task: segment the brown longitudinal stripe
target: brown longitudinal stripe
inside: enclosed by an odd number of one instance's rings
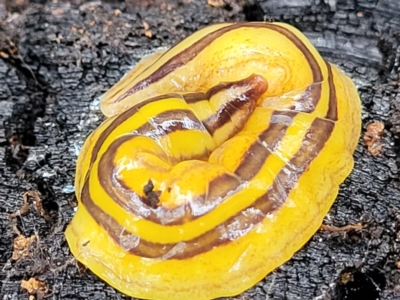
[[[188,104],[192,104],[200,101],[209,100],[218,93],[224,90],[245,88],[244,89],[248,92],[254,89],[254,93],[262,95],[266,91],[268,87],[268,83],[266,79],[260,75],[256,74],[252,74],[246,78],[239,80],[235,81],[223,82],[215,86],[210,88],[206,93],[196,92],[198,93],[189,93],[183,94],[184,99]]]
[[[233,174],[224,174],[213,179],[208,186],[207,193],[191,200],[189,203],[170,209],[161,206],[155,209],[144,204],[137,193],[129,189],[126,184],[115,178],[115,173],[116,167],[113,161],[117,149],[126,141],[135,136],[125,136],[113,142],[102,156],[99,163],[98,171],[98,178],[107,194],[119,205],[129,212],[158,224],[169,225],[177,225],[197,218],[204,215],[209,212],[222,202],[229,193],[237,190],[242,182],[250,180],[259,172],[266,160],[270,154],[280,142],[285,134],[288,127],[297,113],[288,111],[286,112],[275,112],[271,117],[271,121],[269,127],[260,134],[257,141],[252,144],[247,152],[243,157],[241,162]],[[195,211],[200,211],[201,213],[196,215]]]
[[[272,213],[280,207],[285,201],[288,195],[301,176],[307,169],[312,161],[317,157],[329,138],[334,128],[334,122],[324,119],[316,118],[307,133],[298,152],[294,155],[288,164],[279,172],[272,186],[264,195],[257,199],[252,204],[242,211],[238,213],[216,227],[191,240],[173,244],[167,244],[153,243],[131,233],[117,223],[115,219],[97,206],[93,201],[90,195],[88,182],[86,182],[82,192],[82,202],[91,216],[100,226],[104,228],[112,239],[123,248],[135,255],[148,258],[179,259],[187,259],[211,250],[215,247],[228,243],[244,235],[256,225],[264,219],[266,215]],[[235,229],[235,234],[230,234],[230,229],[233,225]]]
[[[205,128],[203,124],[194,114],[191,110],[185,109],[174,109],[172,110],[165,111],[149,119],[149,121],[147,122],[136,130],[135,129],[135,134],[155,138],[163,136],[176,131],[190,130],[194,130],[205,131]]]
[[[327,66],[328,72],[329,95],[329,102],[328,111],[326,115],[326,118],[333,121],[337,121],[338,120],[337,109],[337,103],[336,90],[333,77],[332,68],[329,62],[325,62]]]
[[[205,93],[199,92],[194,92],[192,93],[188,93],[182,94],[182,95],[185,100],[185,102],[189,104],[194,103],[201,101],[208,100],[208,99]]]
[[[276,112],[272,115],[269,123],[272,129],[273,135],[270,130],[263,131],[259,136],[257,141],[253,143],[239,165],[235,170],[235,174],[245,181],[251,180],[261,168],[270,152],[274,152],[277,145],[278,146],[285,134],[287,129],[292,122],[297,113],[292,111],[288,111],[284,112]],[[269,145],[269,149],[264,145]]]
[[[218,93],[225,90],[234,89],[245,89],[247,93],[251,92],[253,95],[253,93],[261,95],[266,92],[268,87],[268,83],[266,79],[262,76],[257,74],[252,74],[249,76],[241,80],[228,82],[223,82],[209,89],[206,93],[207,98],[209,99]],[[250,93],[247,97],[251,97]]]
[[[124,122],[128,119],[134,114],[138,112],[140,108],[154,101],[161,100],[169,98],[182,98],[181,94],[172,93],[166,94],[148,99],[130,108],[119,115],[111,122],[108,126],[99,136],[92,150],[91,154],[89,170],[90,170],[93,164],[96,160],[100,149],[103,144],[107,138],[120,124]]]
[[[175,70],[188,63],[193,59],[210,44],[215,40],[224,34],[232,30],[243,27],[258,28],[267,28],[275,31],[281,34],[290,40],[304,55],[309,64],[313,74],[313,80],[315,83],[322,82],[323,77],[318,63],[310,51],[305,45],[294,33],[287,29],[270,23],[237,23],[217,30],[206,35],[186,49],[180,52],[171,58],[149,76],[141,80],[123,94],[113,101],[118,102],[132,94],[158,81]],[[311,91],[314,107],[315,108],[320,96],[320,83],[311,87]]]
[[[254,110],[257,104],[257,100],[267,91],[268,85],[267,81],[261,76],[254,74],[240,81],[220,84],[210,89],[207,93],[208,99],[220,92],[228,90],[230,93],[231,99],[230,99],[211,116],[205,120],[203,122],[209,133],[212,135],[220,128],[229,122],[234,120],[237,114],[238,117],[234,123],[234,130],[230,133],[229,138],[241,130]]]

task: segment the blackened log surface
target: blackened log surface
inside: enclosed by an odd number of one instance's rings
[[[355,155],[356,163],[354,171],[341,187],[340,194],[324,222],[328,225],[343,226],[361,222],[366,226],[364,230],[336,233],[319,231],[301,251],[252,289],[233,299],[382,299],[400,299],[400,275],[396,265],[399,255],[398,235],[400,216],[400,198],[398,172],[400,161],[400,104],[399,81],[400,35],[400,3],[396,0],[271,0],[258,2],[250,0],[225,0],[226,6],[217,8],[209,6],[205,0],[135,1],[56,1],[0,0],[0,262],[0,299],[28,299],[27,293],[20,288],[20,281],[32,276],[47,283],[52,294],[46,299],[128,299],[103,282],[75,261],[70,253],[63,234],[74,213],[73,182],[77,149],[84,138],[101,120],[101,116],[90,114],[92,101],[118,80],[140,57],[156,49],[169,46],[201,27],[216,22],[242,20],[280,20],[294,25],[303,31],[319,49],[325,58],[336,63],[353,78],[359,89],[363,103],[363,131],[370,122],[381,121],[385,124],[382,154],[376,157],[369,155],[361,138]],[[7,217],[23,205],[22,194],[30,190],[40,191],[44,209],[52,219],[48,221],[38,215],[32,204],[26,214],[11,221]],[[25,236],[37,234],[39,241],[27,257],[16,262],[12,261],[12,242],[16,235],[13,225]],[[14,134],[18,135],[18,145],[29,147],[27,158],[16,155],[8,140]],[[144,21],[151,31],[151,39],[146,35]]]

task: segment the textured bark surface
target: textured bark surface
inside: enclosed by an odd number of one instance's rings
[[[73,183],[77,150],[89,132],[99,124],[101,117],[92,104],[93,100],[105,91],[144,55],[162,47],[167,47],[205,25],[222,21],[257,20],[280,20],[294,25],[303,31],[327,59],[339,65],[357,83],[363,102],[363,132],[372,121],[384,122],[383,152],[375,157],[369,154],[361,136],[355,156],[356,168],[342,186],[338,198],[323,223],[338,227],[362,222],[364,229],[341,232],[319,231],[290,261],[278,269],[253,288],[234,299],[400,299],[400,275],[395,263],[399,260],[400,195],[398,175],[400,138],[399,60],[400,56],[400,5],[398,0],[271,0],[258,2],[247,0],[225,0],[226,6],[212,7],[204,0],[91,1],[0,0],[0,284],[0,299],[28,299],[28,293],[20,287],[21,281],[33,277],[46,283],[50,291],[47,299],[131,299],[116,291],[75,261],[70,253],[63,234],[74,213]],[[36,241],[28,255],[16,261],[12,261],[13,243],[18,231],[26,237],[37,235]],[[34,204],[21,216],[9,221],[9,216],[23,206],[23,193],[34,190],[40,193],[44,214],[37,213]],[[30,204],[35,199],[28,197]]]

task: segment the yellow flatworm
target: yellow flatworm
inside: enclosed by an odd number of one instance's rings
[[[112,286],[131,296],[148,299],[208,299],[239,294],[252,286],[291,257],[317,230],[336,197],[339,185],[353,168],[353,154],[360,132],[360,100],[354,85],[338,68],[325,61],[301,32],[284,23],[264,23],[215,24],[198,31],[167,51],[145,59],[102,97],[101,109],[108,118],[87,139],[78,160],[76,175],[76,194],[79,202],[78,210],[66,232],[68,243],[75,257]]]

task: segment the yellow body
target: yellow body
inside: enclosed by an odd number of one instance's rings
[[[336,197],[339,185],[353,169],[353,154],[361,130],[360,101],[354,85],[340,70],[326,62],[304,36],[291,26],[280,23],[215,24],[196,32],[166,52],[146,59],[103,96],[101,106],[104,114],[110,117],[89,136],[78,159],[76,177],[76,193],[79,203],[78,210],[66,232],[68,243],[75,257],[112,286],[130,296],[147,299],[196,300],[236,295],[249,288],[286,261],[315,233]],[[156,192],[156,204],[152,206],[146,202],[150,197],[145,188],[150,179],[152,184],[151,192]],[[189,102],[187,94],[204,93],[204,99]],[[261,198],[270,206],[265,214],[256,200]],[[229,121],[221,121],[224,111],[229,109]],[[231,82],[218,92],[213,92],[214,87]],[[270,137],[274,134],[280,139],[275,145]],[[281,122],[289,122],[280,131]],[[255,172],[250,177],[245,168]],[[262,161],[255,157],[266,157]]]

